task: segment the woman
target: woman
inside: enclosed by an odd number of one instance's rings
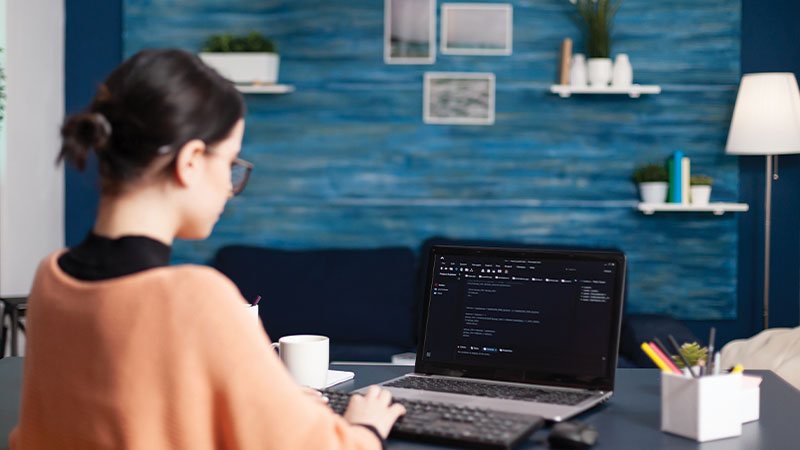
[[[51,255],[40,264],[29,298],[28,329],[20,421],[10,437],[12,449],[272,449],[380,448],[394,421],[405,411],[400,404],[390,406],[391,394],[374,386],[366,396],[354,396],[342,419],[294,383],[270,347],[269,339],[246,311],[246,303],[230,280],[211,268],[191,265],[167,266],[173,238],[198,239],[208,237],[228,198],[242,190],[251,166],[238,158],[244,129],[244,103],[233,86],[191,54],[177,50],[145,50],[126,61],[106,78],[86,112],[69,117],[62,128],[63,143],[60,156],[83,170],[89,151],[97,152],[102,191],[96,223],[87,238],[77,247]]]

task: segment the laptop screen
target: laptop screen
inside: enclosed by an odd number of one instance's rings
[[[625,271],[625,258],[621,252],[532,250],[436,246],[431,249],[420,346],[415,372],[611,390],[617,361]]]

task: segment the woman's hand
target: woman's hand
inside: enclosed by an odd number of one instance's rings
[[[314,401],[327,406],[328,400],[329,399],[320,392],[318,390],[307,387],[301,387],[304,394],[312,398]]]
[[[406,412],[405,408],[399,403],[391,404],[391,394],[388,390],[382,389],[374,385],[369,387],[368,391],[364,396],[360,395],[352,395],[343,417],[351,423],[356,424],[369,425],[373,426],[384,439],[387,437],[393,425],[398,418]]]

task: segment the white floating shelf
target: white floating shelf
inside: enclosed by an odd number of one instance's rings
[[[741,203],[731,203],[717,202],[715,203],[709,203],[705,205],[699,205],[675,203],[639,203],[637,209],[647,215],[651,215],[655,212],[713,212],[714,215],[721,215],[726,212],[745,212],[749,210],[749,205]]]
[[[281,94],[293,92],[295,89],[293,85],[277,84],[249,85],[242,85],[236,84],[236,89],[245,94]]]
[[[661,87],[657,85],[642,85],[634,84],[628,87],[594,87],[588,86],[582,87],[566,85],[551,85],[550,91],[558,95],[563,98],[569,97],[573,94],[624,94],[628,95],[632,98],[637,98],[644,94],[661,94]]]

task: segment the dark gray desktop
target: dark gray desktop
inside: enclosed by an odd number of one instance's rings
[[[761,387],[761,403],[760,420],[742,425],[742,436],[699,444],[691,440],[660,432],[660,372],[656,369],[618,369],[616,375],[615,394],[608,402],[580,415],[575,419],[595,426],[599,432],[599,440],[591,449],[603,450],[608,449],[669,449],[738,450],[795,448],[800,439],[800,429],[797,425],[797,419],[800,415],[800,392],[770,371],[747,371],[764,377]],[[2,358],[0,362],[0,448],[8,448],[8,434],[17,422],[22,378],[23,358]],[[385,364],[332,364],[333,369],[355,371],[355,379],[336,386],[336,389],[352,390],[402,375],[413,370],[412,366],[396,366]],[[546,440],[550,427],[545,427],[534,434],[520,449],[547,449]],[[391,449],[413,449],[440,448],[435,446],[389,439],[387,447]]]

